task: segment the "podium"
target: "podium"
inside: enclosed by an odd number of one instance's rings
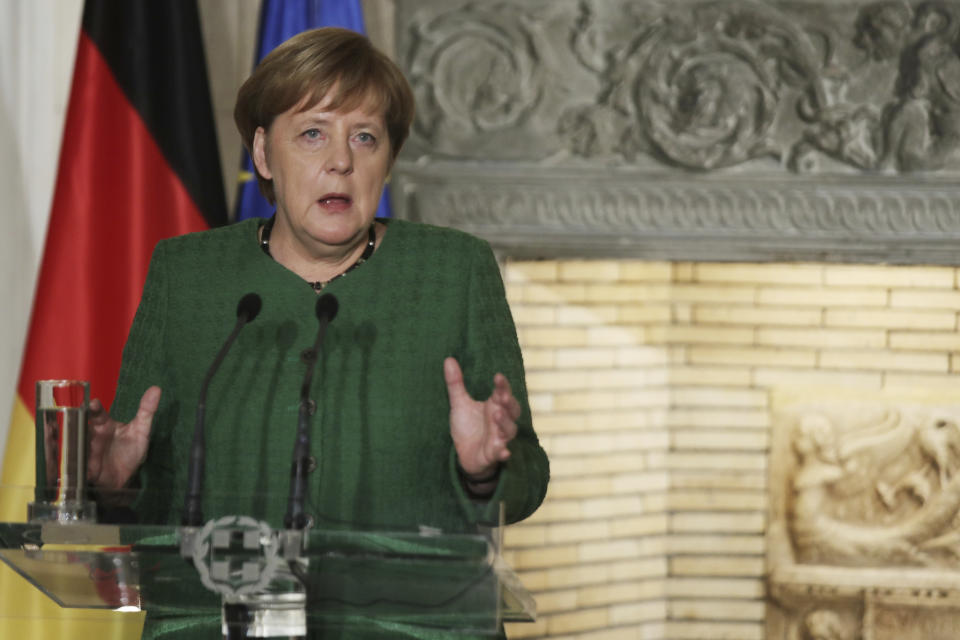
[[[482,528],[464,533],[448,533],[425,527],[410,531],[384,531],[318,526],[301,531],[276,529],[248,515],[229,515],[210,519],[203,527],[77,522],[0,523],[0,559],[62,607],[147,611],[148,618],[175,619],[209,628],[219,623],[224,638],[299,637],[319,629],[338,629],[349,638],[351,629],[373,629],[402,636],[423,629],[475,636],[496,635],[504,622],[533,621],[536,603],[501,557],[501,527]]]

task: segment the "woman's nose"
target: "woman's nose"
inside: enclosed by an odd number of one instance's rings
[[[346,174],[352,172],[353,164],[353,155],[348,140],[342,140],[330,146],[330,153],[327,159],[327,171]]]

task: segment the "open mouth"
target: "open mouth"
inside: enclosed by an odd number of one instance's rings
[[[352,198],[346,194],[330,193],[331,194],[326,194],[319,199],[320,204],[324,206],[343,207],[349,206],[352,202]]]

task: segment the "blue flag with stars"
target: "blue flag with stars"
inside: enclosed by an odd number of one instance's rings
[[[258,42],[256,57],[257,63],[277,46],[294,35],[308,29],[326,26],[342,27],[366,34],[360,0],[263,0],[261,7]],[[239,176],[239,189],[236,206],[235,221],[255,217],[271,217],[275,209],[259,191],[252,161],[248,153],[244,150],[241,170]],[[385,187],[376,213],[378,217],[391,217],[387,187]]]

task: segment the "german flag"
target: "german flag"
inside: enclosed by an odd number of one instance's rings
[[[53,203],[0,481],[0,521],[24,521],[32,491],[12,489],[34,485],[34,430],[35,380],[51,377],[90,380],[92,396],[111,406],[124,343],[138,303],[154,244],[164,238],[226,223],[226,208],[196,0],[155,1],[86,0],[62,142]],[[0,638],[138,638],[142,617],[125,615],[126,623],[115,624],[116,614],[62,610],[5,567],[0,574]]]

